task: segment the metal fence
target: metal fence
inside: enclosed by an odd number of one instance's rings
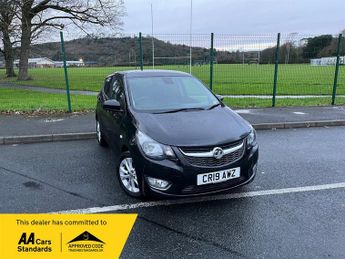
[[[33,80],[23,82],[0,80],[26,90],[46,95],[60,103],[57,107],[62,104],[70,110],[91,109],[94,105],[96,92],[101,88],[104,78],[112,72],[130,69],[162,69],[177,70],[192,74],[201,80],[217,94],[225,95],[225,103],[233,107],[255,107],[345,104],[345,49],[344,38],[340,35],[326,35],[322,36],[293,33],[287,34],[274,34],[246,36],[225,34],[160,34],[148,35],[139,33],[134,35],[123,35],[117,38],[109,38],[97,39],[90,38],[78,39],[64,43],[62,37],[60,42],[46,44],[32,47],[32,57],[48,58],[52,61],[51,65],[33,65],[29,72]],[[36,106],[32,103],[32,108],[39,107],[43,109],[50,106],[39,105],[45,102],[43,95]],[[35,95],[29,91],[26,96]],[[67,97],[60,94],[67,93]]]

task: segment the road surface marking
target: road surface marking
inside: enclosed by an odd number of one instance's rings
[[[60,118],[56,119],[45,119],[44,122],[46,123],[50,123],[59,122],[65,120],[63,118]]]
[[[88,214],[108,212],[113,212],[133,209],[153,207],[160,206],[165,206],[194,203],[211,201],[226,200],[261,196],[265,196],[281,194],[297,193],[306,192],[325,190],[336,189],[340,189],[345,188],[345,182],[338,183],[318,185],[288,188],[254,191],[217,195],[197,197],[177,199],[173,200],[163,200],[147,202],[142,202],[126,204],[122,204],[102,207],[96,207],[80,209],[51,212],[49,213],[58,214]]]
[[[241,114],[249,114],[252,112],[250,110],[244,109],[237,109],[239,110],[234,110],[236,113]]]
[[[307,113],[301,112],[293,112],[294,114],[299,115],[305,115]]]
[[[276,99],[299,99],[318,98],[329,98],[332,96],[330,95],[278,95],[277,94]],[[222,95],[222,97],[227,98],[231,98],[235,99],[240,98],[248,98],[267,99],[272,99],[272,95]],[[345,95],[337,95],[337,97],[345,97]]]

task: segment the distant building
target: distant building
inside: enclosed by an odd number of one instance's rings
[[[38,68],[51,67],[55,67],[55,65],[54,61],[50,59],[45,57],[40,57],[42,58],[29,58],[28,60],[29,68]],[[19,59],[16,59],[14,62],[14,66],[18,67],[19,65]]]
[[[92,66],[96,66],[99,64],[95,61],[85,61],[84,64],[85,62],[85,66],[90,66],[88,67]]]
[[[85,66],[85,65],[84,61],[80,60],[81,61],[66,61],[66,65],[70,67],[81,67]],[[54,61],[55,67],[63,67],[64,63],[63,65],[63,61]]]
[[[313,66],[335,66],[336,64],[336,57],[321,57],[323,58],[311,59],[310,60],[310,64]],[[345,65],[345,56],[341,56],[339,60],[339,64],[341,65]]]

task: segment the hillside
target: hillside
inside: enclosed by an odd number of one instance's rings
[[[122,38],[83,38],[65,42],[66,55],[68,60],[77,60],[82,59],[86,62],[97,62],[97,64],[102,66],[109,65],[125,65],[134,64],[139,58],[139,49],[138,38],[124,37]],[[178,45],[169,43],[156,39],[155,40],[155,57],[185,57],[189,55],[189,47],[185,45]],[[33,45],[31,51],[31,57],[47,57],[56,60],[61,60],[60,42],[52,42],[52,43],[48,43]],[[144,63],[152,63],[152,47],[151,38],[143,38],[143,49]],[[193,48],[193,59],[198,60],[204,60],[209,58],[209,50],[204,48]],[[163,59],[156,59],[156,64],[164,62],[186,62],[186,58],[183,60],[175,59],[171,60]]]
[[[87,37],[65,42],[66,55],[68,60],[78,60],[83,59],[85,63],[90,62],[98,66],[133,65],[139,65],[139,47],[138,38],[129,37],[115,38],[98,38]],[[336,49],[337,39],[328,34],[306,39],[307,43],[303,45],[296,45],[284,42],[280,47],[280,63],[309,63],[311,58],[327,57],[336,55]],[[271,64],[275,62],[275,47],[271,47],[260,51],[234,51],[215,50],[215,62],[222,64],[239,64],[244,63],[249,64],[257,62],[264,64]],[[189,64],[189,46],[181,44],[175,44],[157,39],[154,39],[155,51],[155,65],[168,64],[172,65],[179,64]],[[30,57],[47,57],[53,60],[61,60],[60,41],[40,44],[32,45]],[[209,48],[192,47],[192,59],[194,64],[209,63]],[[152,64],[152,39],[148,37],[142,37],[143,47],[144,64]],[[345,44],[343,44],[341,53],[345,53]],[[15,49],[17,59],[18,57],[19,49]],[[0,61],[4,58],[0,55]]]

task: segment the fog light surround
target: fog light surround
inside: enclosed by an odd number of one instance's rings
[[[257,165],[259,164],[255,163],[252,169],[252,173],[255,174],[257,173]]]
[[[168,181],[151,177],[147,177],[147,180],[150,186],[151,187],[155,189],[164,191],[170,188],[171,184]]]

